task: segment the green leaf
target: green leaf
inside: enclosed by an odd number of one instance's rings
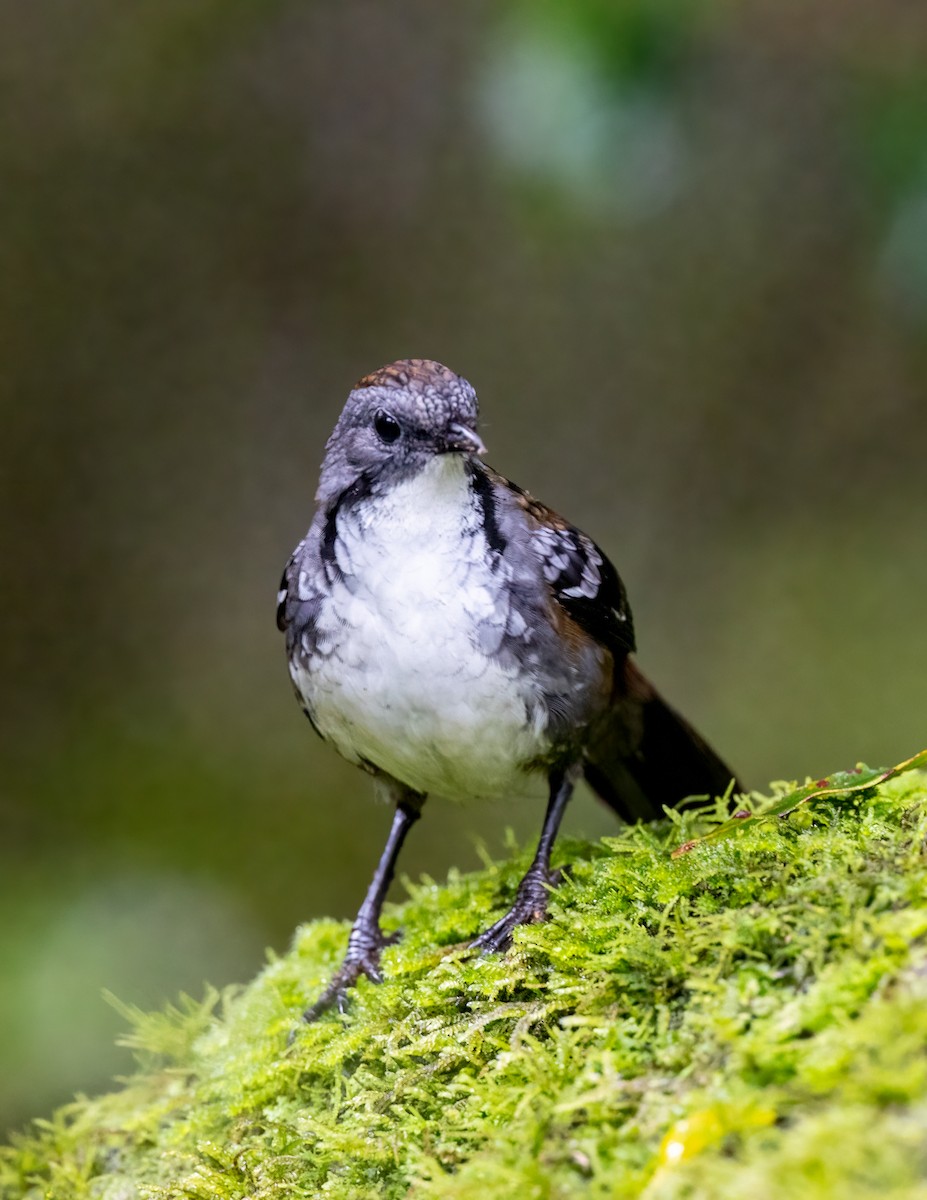
[[[677,858],[705,844],[736,834],[757,823],[788,815],[803,805],[811,806],[822,801],[845,801],[867,792],[905,772],[927,767],[927,749],[891,768],[872,768],[860,763],[853,770],[836,772],[830,776],[796,788],[755,813],[744,809],[725,822],[700,837],[689,840],[672,851],[672,857]]]

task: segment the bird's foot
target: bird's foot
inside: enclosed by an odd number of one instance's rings
[[[338,970],[320,996],[302,1015],[304,1023],[312,1023],[334,1006],[344,1015],[348,1006],[348,993],[363,975],[376,984],[383,982],[379,967],[382,948],[396,943],[401,935],[398,931],[391,934],[384,934],[378,925],[355,925],[351,932],[347,952]]]
[[[471,947],[485,953],[503,953],[511,946],[513,933],[518,926],[546,921],[550,891],[558,884],[562,875],[561,870],[549,871],[531,867],[519,885],[514,904],[504,916],[481,934],[471,943]]]

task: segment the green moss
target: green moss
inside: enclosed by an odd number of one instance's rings
[[[927,1197],[927,775],[912,769],[870,787],[863,778],[786,799],[782,787],[767,805],[782,815],[725,824],[719,807],[678,814],[656,826],[624,829],[601,844],[563,844],[558,855],[574,866],[553,900],[551,922],[521,931],[507,958],[476,958],[459,948],[508,903],[528,856],[469,875],[409,886],[411,900],[388,911],[406,936],[384,956],[385,984],[360,984],[347,1018],[331,1015],[286,1043],[301,1010],[326,981],[345,948],[346,926],[321,920],[299,930],[292,953],[272,961],[250,986],[153,1015],[127,1010],[140,1069],[118,1092],[95,1099],[80,1099],[0,1153],[0,1186],[5,1197],[86,1198],[189,1197],[201,1200],[314,1196],[443,1198],[692,1197]],[[708,837],[674,858],[670,852],[707,833]]]

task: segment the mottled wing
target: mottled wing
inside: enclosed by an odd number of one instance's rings
[[[308,634],[311,642],[319,607],[322,601],[321,574],[314,557],[307,554],[305,541],[296,548],[284,569],[277,598],[277,611],[276,616],[278,629],[287,634],[287,646],[290,651],[295,641],[301,640],[303,634]]]
[[[579,626],[618,655],[635,651],[635,640],[632,616],[624,586],[615,568],[592,539],[516,486],[509,484],[527,515],[532,547],[539,558],[544,579],[549,585],[557,602]]]
[[[314,527],[296,549],[284,568],[277,599],[276,625],[286,636],[286,648],[290,674],[301,707],[317,729],[308,700],[300,684],[318,649],[318,618],[323,603],[326,581],[325,565],[315,549],[317,539]]]
[[[317,588],[310,586],[310,579],[304,567],[303,541],[299,543],[285,567],[277,596],[277,629],[287,636],[287,647],[292,636],[300,634],[305,625],[315,623],[317,602],[322,599]]]
[[[294,555],[287,561],[281,578],[277,595],[276,620],[277,627],[280,632],[286,632],[292,620],[292,613],[291,596],[293,592],[296,574]]]

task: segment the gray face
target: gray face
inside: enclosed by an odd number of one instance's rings
[[[429,360],[399,360],[362,378],[350,394],[328,443],[316,500],[322,505],[330,502],[365,473],[371,479],[385,480],[410,475],[423,468],[437,453],[481,454],[483,447],[476,433],[479,405],[471,384],[442,365]]]

